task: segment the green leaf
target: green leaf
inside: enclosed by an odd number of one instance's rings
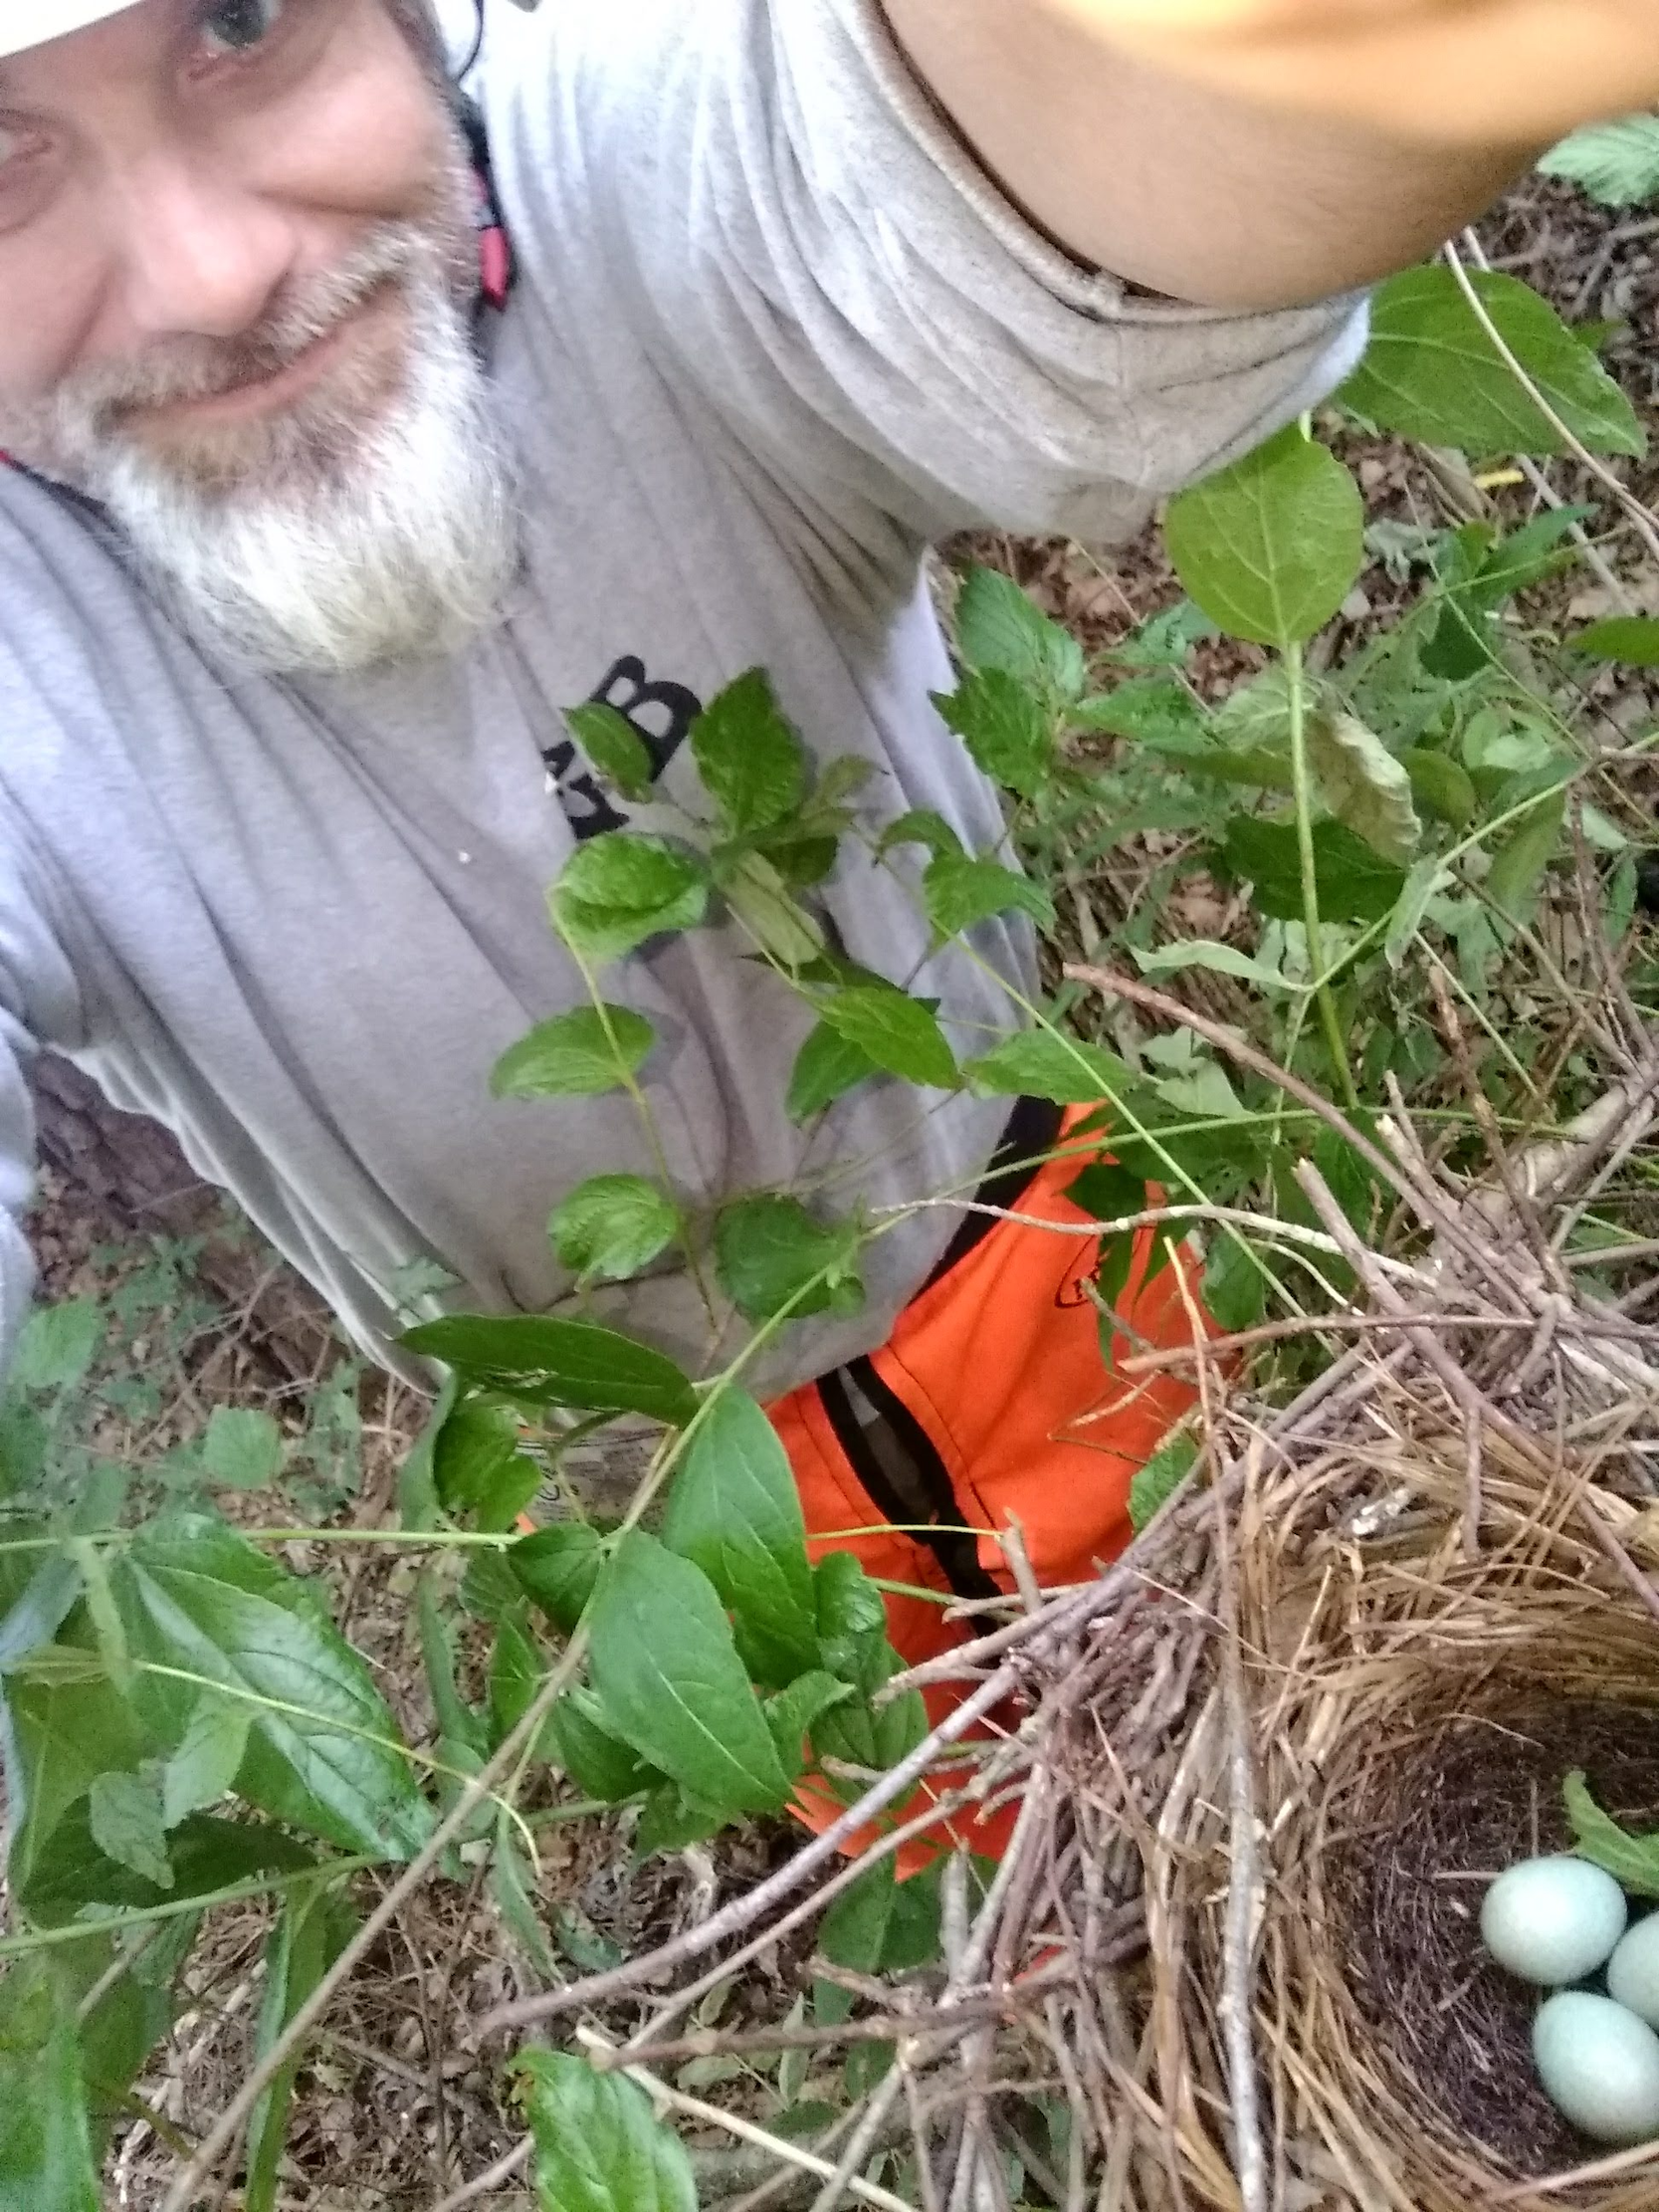
[[[781,1689],[819,1664],[815,1599],[800,1498],[787,1454],[770,1421],[750,1397],[726,1387],[706,1409],[671,1488],[662,1528],[664,1544],[702,1569],[734,1619],[739,1650],[757,1679]]]
[[[1115,1162],[1095,1161],[1085,1168],[1067,1188],[1065,1196],[1075,1205],[1098,1220],[1108,1222],[1131,1218],[1147,1208],[1146,1180],[1129,1172]]]
[[[1564,641],[1573,651],[1632,667],[1659,668],[1659,619],[1638,616],[1610,618],[1594,624]]]
[[[863,1048],[821,1019],[808,1035],[794,1063],[784,1105],[791,1122],[802,1124],[850,1091],[883,1071]]]
[[[1265,1309],[1267,1279],[1251,1245],[1233,1233],[1218,1235],[1206,1265],[1203,1283],[1203,1301],[1210,1314],[1223,1330],[1232,1333],[1246,1330],[1260,1323]]]
[[[1366,842],[1345,824],[1326,819],[1314,826],[1315,871],[1322,916],[1326,921],[1378,921],[1391,912],[1404,886],[1405,870],[1379,857]],[[1257,909],[1272,919],[1302,921],[1304,911],[1300,845],[1295,822],[1272,822],[1241,816],[1228,822],[1223,848],[1226,866],[1236,880],[1252,883]]]
[[[846,1221],[827,1226],[818,1222],[796,1199],[783,1195],[762,1195],[736,1201],[721,1210],[715,1228],[717,1278],[743,1317],[757,1323],[769,1320],[788,1305],[792,1319],[828,1311],[847,1316],[860,1310],[865,1292],[857,1264],[861,1238],[856,1222]]]
[[[609,1804],[622,1804],[654,1786],[662,1778],[657,1770],[641,1760],[635,1751],[605,1726],[602,1708],[590,1692],[578,1688],[565,1691],[553,1707],[549,1731],[557,1760],[583,1794]]]
[[[1165,946],[1146,953],[1133,946],[1130,951],[1143,975],[1155,978],[1198,968],[1246,982],[1263,991],[1283,992],[1291,988],[1284,976],[1225,944],[1197,939]]]
[[[451,1410],[432,1444],[432,1467],[438,1498],[448,1513],[476,1515],[482,1531],[495,1532],[511,1528],[540,1487],[544,1476],[536,1461],[520,1450],[519,1419],[511,1409],[471,1395],[462,1395]]]
[[[868,1695],[884,1684],[893,1672],[893,1656],[887,1641],[887,1616],[882,1594],[870,1580],[857,1557],[849,1552],[830,1552],[816,1564],[814,1582],[819,1635],[826,1667]]]
[[[1042,1028],[1007,1037],[990,1052],[965,1064],[962,1071],[975,1091],[992,1095],[1033,1096],[1064,1104],[1093,1104],[1131,1088],[1136,1080],[1128,1065],[1115,1054],[1075,1038]]]
[[[472,1379],[537,1402],[596,1412],[634,1412],[678,1428],[690,1420],[697,1404],[690,1380],[671,1360],[634,1340],[596,1324],[546,1316],[518,1315],[500,1317],[459,1316],[418,1327],[399,1339],[407,1350],[453,1366]]]
[[[782,714],[765,671],[755,668],[719,693],[693,727],[689,741],[705,787],[732,833],[742,835],[773,827],[799,809],[806,791],[807,758],[800,740]]]
[[[642,1810],[635,1836],[635,1851],[639,1864],[659,1853],[677,1853],[715,1837],[725,1824],[721,1815],[696,1802],[670,1782],[652,1791]]]
[[[1069,718],[1074,727],[1136,741],[1149,741],[1183,755],[1204,744],[1206,718],[1202,707],[1186,685],[1166,674],[1122,682],[1114,690],[1082,701]]]
[[[541,2212],[697,2212],[698,2196],[689,2158],[676,2133],[655,2118],[647,2096],[622,2073],[597,2074],[584,2061],[566,2054],[529,2049],[514,2061],[517,2097],[535,2143],[534,2181]]]
[[[214,1484],[239,1489],[259,1489],[273,1482],[282,1469],[285,1438],[275,1418],[260,1410],[220,1406],[213,1409],[202,1442],[202,1461],[208,1477]]]
[[[962,738],[972,762],[993,781],[1023,797],[1036,797],[1052,772],[1056,750],[1054,721],[1040,698],[1002,671],[971,672],[953,695],[933,694],[933,703],[947,726]]]
[[[256,2064],[273,2048],[346,1946],[356,1926],[355,1915],[326,1879],[292,1890],[267,1947],[265,1989],[255,2053]],[[297,2052],[266,2089],[249,2120],[244,2212],[276,2212],[280,2196],[279,2169],[287,2138],[289,2118],[303,2053]]]
[[[13,1969],[0,1980],[0,2203],[9,2212],[100,2212],[102,2200],[82,2068],[82,2044],[73,2009],[43,1972]]]
[[[75,1298],[35,1310],[27,1321],[12,1362],[11,1381],[16,1389],[34,1392],[65,1390],[81,1382],[89,1371],[104,1333],[104,1315],[96,1298]]]
[[[961,853],[934,857],[924,875],[924,904],[936,940],[942,943],[992,917],[1013,910],[1029,915],[1043,930],[1053,929],[1055,916],[1052,898],[1042,886],[1024,875],[988,859],[975,859]]]
[[[540,1024],[499,1060],[491,1078],[492,1093],[500,1098],[600,1096],[618,1090],[642,1068],[655,1042],[655,1030],[644,1016],[619,1005],[577,1008]]]
[[[1348,404],[1382,428],[1426,443],[1455,446],[1472,455],[1515,453],[1542,459],[1566,450],[1559,435],[1536,404],[1486,332],[1450,269],[1437,265],[1411,270],[1389,281],[1372,298],[1371,345],[1342,394]],[[1470,281],[1498,331],[1560,419],[1593,451],[1640,457],[1647,445],[1632,406],[1616,383],[1544,299],[1520,281],[1502,274],[1474,273]]]
[[[718,1593],[702,1570],[636,1529],[623,1535],[601,1578],[589,1619],[591,1643],[590,1678],[606,1724],[704,1806],[727,1816],[776,1811],[787,1801],[790,1789]]]
[[[726,851],[717,855],[717,874],[729,909],[761,951],[793,973],[819,959],[826,947],[822,928],[793,895],[778,868],[762,853],[742,849],[733,855]]]
[[[541,1688],[547,1672],[547,1659],[518,1620],[510,1614],[499,1621],[489,1676],[490,1711],[493,1724],[492,1748],[499,1747],[529,1710]],[[539,1746],[531,1755],[543,1756]]]
[[[182,1738],[204,1682],[251,1711],[250,1736],[238,1783],[250,1802],[346,1850],[410,1856],[425,1840],[431,1824],[395,1721],[363,1661],[325,1617],[313,1592],[219,1522],[193,1516],[143,1530],[110,1571],[134,1658],[198,1677],[190,1683],[143,1675],[134,1693],[162,1738]]]
[[[818,1668],[802,1675],[764,1702],[764,1714],[781,1762],[792,1783],[798,1779],[804,1765],[803,1745],[822,1715],[856,1694],[851,1685]]]
[[[175,1879],[168,1858],[161,1792],[155,1781],[128,1772],[112,1772],[96,1777],[90,1789],[89,1806],[92,1837],[100,1850],[117,1865],[126,1867],[163,1889],[171,1889]]]
[[[592,766],[628,799],[642,802],[651,796],[655,774],[651,754],[637,730],[618,710],[603,702],[591,702],[565,711],[564,721]]]
[[[1415,747],[1400,755],[1400,764],[1409,778],[1412,796],[1423,813],[1453,828],[1464,828],[1474,817],[1478,804],[1478,794],[1465,769],[1442,753]]]
[[[1430,855],[1416,862],[1410,871],[1390,919],[1384,950],[1389,967],[1396,970],[1401,966],[1434,899],[1455,880],[1437,856]]]
[[[621,830],[603,833],[577,848],[548,898],[553,923],[580,959],[600,964],[620,958],[656,936],[696,928],[706,917],[710,886],[706,864],[692,852],[657,836]]]
[[[482,1764],[489,1736],[481,1718],[461,1696],[456,1669],[456,1645],[446,1607],[440,1600],[436,1575],[430,1570],[422,1571],[416,1584],[416,1616],[424,1669],[439,1734],[449,1744],[448,1756],[461,1746]]]
[[[933,1009],[891,986],[853,986],[819,1001],[820,1017],[838,1034],[859,1048],[883,1070],[925,1088],[957,1089],[960,1079],[954,1056]]]
[[[958,833],[933,809],[915,809],[898,818],[883,833],[877,849],[878,857],[884,857],[891,850],[910,845],[921,845],[936,856],[959,854],[964,850]]]
[[[1565,815],[1567,790],[1562,786],[1536,803],[1494,855],[1485,887],[1491,899],[1505,914],[1521,921],[1530,917],[1543,877],[1557,848]]]
[[[1168,509],[1164,533],[1172,562],[1189,594],[1228,635],[1284,648],[1309,639],[1337,613],[1363,567],[1363,502],[1353,477],[1328,449],[1293,426],[1231,468],[1182,493]]]
[[[1181,1436],[1165,1444],[1149,1458],[1133,1479],[1129,1503],[1131,1524],[1137,1535],[1141,1534],[1161,1509],[1183,1485],[1199,1458],[1197,1441],[1189,1436]]]
[[[1150,618],[1119,646],[1113,648],[1107,658],[1128,668],[1184,668],[1195,645],[1214,637],[1215,629],[1207,616],[1191,600],[1182,600],[1166,611]]]
[[[626,1280],[638,1274],[673,1242],[681,1226],[677,1207],[656,1184],[636,1175],[618,1174],[591,1178],[572,1191],[550,1217],[549,1231],[561,1263],[584,1279]]]
[[[252,1717],[250,1709],[206,1692],[195,1703],[179,1745],[163,1769],[161,1788],[162,1824],[169,1832],[190,1815],[213,1807],[232,1791],[247,1749]]]
[[[1575,131],[1542,158],[1538,165],[1542,173],[1573,183],[1603,205],[1617,207],[1636,205],[1659,195],[1659,115],[1637,113],[1622,118],[1590,124]]]
[[[501,1920],[533,1972],[546,1984],[557,1981],[561,1977],[532,1895],[535,1877],[507,1809],[504,1805],[498,1812],[490,1864],[490,1889]]]
[[[1643,1897],[1659,1897],[1659,1835],[1632,1837],[1598,1806],[1588,1790],[1583,1770],[1573,1770],[1562,1784],[1565,1810],[1575,1838],[1576,1852],[1614,1877],[1625,1889]]]
[[[955,624],[960,657],[971,671],[999,670],[1024,685],[1035,687],[1064,702],[1081,696],[1086,673],[1082,647],[1070,633],[1044,615],[1022,589],[1008,577],[981,565],[969,568],[956,601]]]
[[[1375,851],[1402,866],[1408,866],[1422,837],[1408,772],[1365,725],[1352,715],[1314,713],[1305,725],[1308,756],[1323,797],[1333,815],[1360,836]]]
[[[566,1635],[573,1633],[597,1585],[606,1550],[599,1534],[583,1522],[563,1522],[523,1537],[507,1552],[508,1563],[527,1597]]]

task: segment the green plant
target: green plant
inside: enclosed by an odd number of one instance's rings
[[[586,1315],[444,1319],[407,1336],[452,1377],[403,1481],[400,1531],[239,1530],[213,1508],[214,1489],[272,1474],[285,1441],[236,1413],[135,1482],[56,1447],[99,1323],[74,1307],[36,1321],[0,1441],[0,1679],[5,1696],[14,1931],[0,1943],[0,2194],[55,2212],[97,2204],[101,2156],[171,2008],[203,1916],[256,1895],[274,1906],[256,2083],[195,2151],[171,2202],[181,2206],[246,2122],[251,2212],[273,2206],[294,2069],[322,2006],[416,1879],[482,1880],[530,1974],[550,1982],[557,1965],[533,1900],[538,1832],[625,1805],[639,1855],[679,1850],[785,1807],[804,1779],[848,1805],[924,1747],[929,1722],[888,1642],[881,1591],[846,1552],[811,1561],[783,1447],[743,1382],[754,1351],[802,1315],[859,1309],[864,1252],[896,1219],[789,1189],[738,1194],[705,1218],[673,1187],[643,1080],[658,1039],[606,972],[648,939],[724,923],[812,1022],[780,1109],[802,1124],[863,1082],[1081,1103],[1102,1153],[1074,1185],[1105,1230],[1098,1294],[1111,1357],[1133,1218],[1202,1234],[1209,1310],[1246,1341],[1268,1313],[1331,1314],[1353,1285],[1293,1175],[1310,1153],[1362,1236],[1385,1239],[1393,1193],[1372,1141],[1378,1116],[1402,1100],[1473,1173],[1495,1132],[1550,1133],[1601,1083],[1591,1019],[1555,920],[1590,883],[1612,941],[1633,952],[1632,775],[1651,742],[1600,727],[1593,680],[1609,662],[1659,662],[1659,624],[1621,617],[1562,639],[1527,619],[1528,596],[1581,556],[1589,509],[1438,528],[1367,519],[1357,483],[1330,441],[1384,431],[1498,457],[1642,451],[1642,431],[1620,389],[1541,298],[1509,279],[1427,269],[1382,289],[1371,351],[1329,418],[1299,425],[1172,504],[1166,537],[1186,598],[1095,661],[1003,576],[971,572],[955,607],[961,681],[938,710],[1007,799],[1007,840],[973,852],[935,814],[870,819],[859,762],[813,763],[757,670],[714,700],[691,740],[707,807],[650,834],[614,830],[580,849],[550,893],[550,916],[588,981],[590,1004],[539,1026],[495,1071],[501,1095],[626,1099],[658,1173],[597,1177],[565,1198],[549,1232],[580,1287],[631,1277],[675,1248],[718,1322],[742,1317],[747,1344],[721,1373],[697,1375]],[[1010,913],[1116,963],[1101,988],[1059,977],[996,1037],[954,1037],[938,1006],[839,952],[813,899],[848,839],[913,884],[935,941],[972,963],[977,924]],[[688,2200],[685,2160],[635,2093],[570,2056],[527,2053],[518,2079],[547,2204]],[[407,1730],[334,1618],[328,1576],[293,1572],[278,1550],[300,1535],[323,1553],[387,1535],[422,1566],[414,1594],[429,1730]],[[880,1856],[820,1931],[828,1964],[862,1977],[909,1972],[939,1946],[942,1877],[900,1887]],[[517,1519],[593,1431],[621,1419],[655,1432],[651,1469],[620,1526],[572,1517],[525,1536]],[[572,723],[595,768],[627,796],[647,788],[650,763],[620,717],[588,707]],[[1402,610],[1358,639],[1338,623],[1368,563],[1384,565]],[[1145,1468],[1134,1505],[1141,1526],[1202,1462],[1179,1438]],[[1288,1391],[1313,1356],[1309,1339],[1260,1345],[1257,1387]],[[1617,1267],[1621,1193],[1584,1217],[1580,1257]],[[837,2094],[858,2096],[892,2055],[885,2035],[856,2050]],[[782,2058],[768,2078],[777,2124],[815,2103]],[[1217,696],[1200,663],[1219,633],[1251,671]],[[489,1649],[473,1674],[448,1602],[458,1585]],[[825,1977],[813,2019],[833,2023],[847,1991]],[[1635,958],[1628,987],[1651,996],[1659,978]]]

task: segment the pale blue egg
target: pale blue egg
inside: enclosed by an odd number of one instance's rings
[[[1659,2137],[1659,2035],[1633,2013],[1608,1998],[1576,1991],[1561,1991],[1542,2006],[1534,2025],[1534,2054],[1541,2083],[1558,2109],[1585,2134],[1606,2143],[1636,2143]]]
[[[1629,1912],[1623,1892],[1612,1877],[1586,1861],[1570,1856],[1552,1856],[1524,1862],[1500,1876],[1486,1892],[1481,1915],[1481,1935],[1491,1955],[1515,1974],[1538,1985],[1557,1988],[1581,1979],[1605,1963],[1625,1929]]]
[[[1659,1913],[1637,1922],[1621,1939],[1607,1965],[1608,1994],[1654,2027],[1659,2029]]]

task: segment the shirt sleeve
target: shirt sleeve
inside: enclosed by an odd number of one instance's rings
[[[1016,211],[957,140],[898,49],[877,0],[555,0],[516,36],[551,39],[555,113],[545,161],[576,188],[660,352],[780,476],[865,497],[927,537],[980,524],[1112,542],[1138,530],[1155,500],[1236,457],[1333,389],[1363,348],[1364,309],[1353,297],[1289,312],[1243,315],[1151,300],[1071,260]]]
[[[9,1369],[32,1301],[37,1271],[24,1223],[33,1195],[36,1166],[36,1118],[29,1077],[39,1049],[31,1013],[36,978],[66,1002],[74,1002],[74,986],[38,903],[28,894],[27,870],[7,851],[4,809],[0,809],[0,1383]]]

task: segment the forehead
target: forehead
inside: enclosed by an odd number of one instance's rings
[[[0,100],[74,83],[112,68],[132,68],[157,54],[198,0],[28,0],[30,10],[28,34],[0,27]]]

